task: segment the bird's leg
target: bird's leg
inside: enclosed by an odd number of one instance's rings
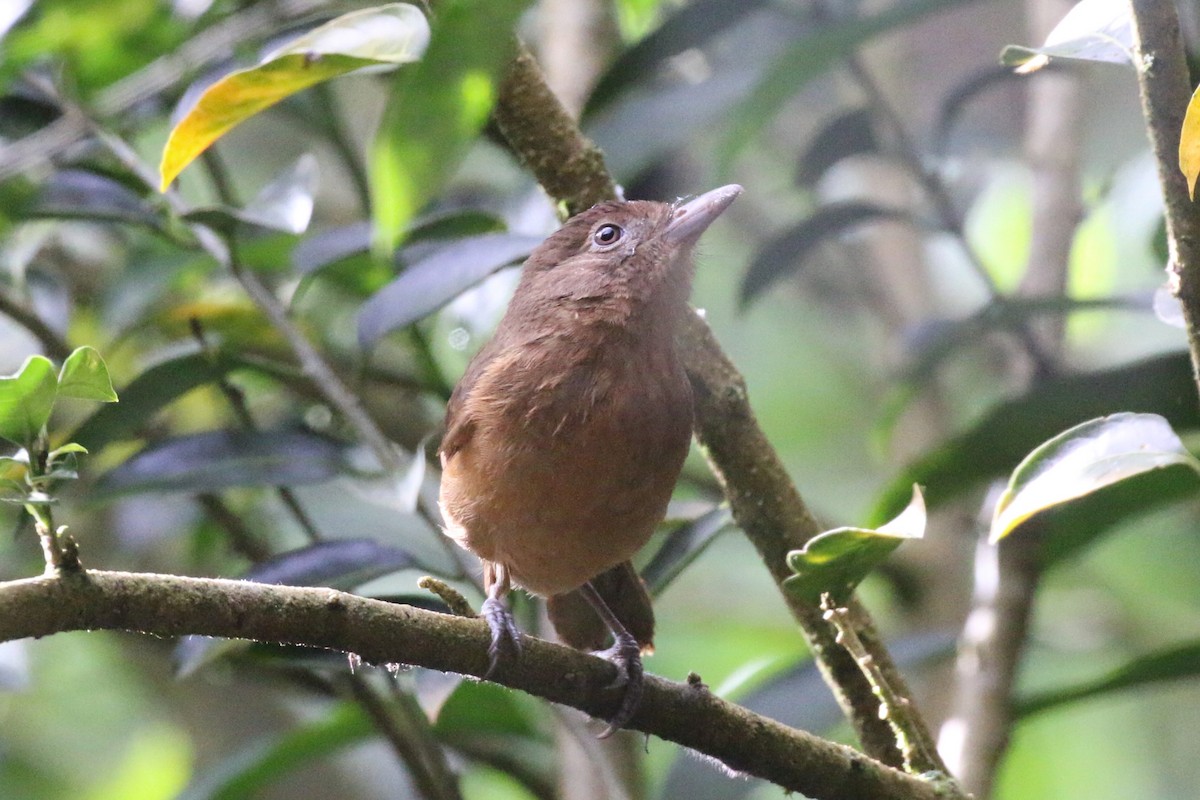
[[[614,686],[625,686],[624,696],[616,713],[609,721],[609,725],[597,738],[606,738],[625,726],[632,718],[640,702],[643,692],[644,680],[640,646],[636,639],[613,612],[593,585],[589,582],[582,585],[579,591],[600,616],[613,634],[614,646],[597,654],[617,666],[618,674]]]
[[[481,615],[488,624],[491,634],[491,641],[488,649],[489,659],[489,667],[483,677],[487,679],[491,677],[502,660],[516,658],[520,651],[520,631],[511,612],[507,606],[506,598],[511,588],[511,581],[507,568],[502,565],[489,562],[484,562],[484,581],[487,592],[487,596],[481,607]]]

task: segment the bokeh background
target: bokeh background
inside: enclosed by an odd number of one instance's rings
[[[669,200],[735,181],[747,191],[703,239],[693,299],[744,376],[758,417],[805,498],[828,527],[876,523],[882,496],[908,481],[906,468],[968,432],[974,444],[945,469],[979,478],[938,506],[925,541],[907,545],[861,588],[935,725],[952,710],[954,645],[968,612],[989,478],[1004,478],[1016,463],[978,467],[1002,441],[1023,441],[1070,393],[1127,409],[1139,390],[1186,409],[1197,401],[1135,369],[1148,358],[1166,358],[1163,376],[1186,374],[1185,337],[1156,291],[1164,284],[1161,199],[1129,66],[1065,61],[1027,77],[998,66],[1006,44],[1038,45],[1071,5],[1047,0],[905,0],[899,3],[783,0],[542,0],[529,6],[518,28],[630,197]],[[249,59],[271,42],[365,3],[242,0],[6,0],[0,25],[0,374],[54,341],[93,345],[105,356],[118,390],[201,349],[243,359],[226,373],[259,429],[349,440],[348,430],[298,376],[286,344],[227,273],[189,244],[185,228],[92,137],[19,151],[66,114],[85,113],[154,166],[189,86]],[[364,798],[416,796],[394,754],[336,697],[346,659],[254,649],[209,648],[181,679],[177,643],[96,631],[0,645],[0,798],[138,800],[179,797]],[[464,236],[498,233],[540,238],[556,227],[555,209],[488,127],[435,188],[394,261],[365,252],[371,142],[388,105],[393,74],[353,74],[296,96],[240,125],[183,175],[177,189],[193,207],[245,201],[310,153],[320,182],[299,187],[315,204],[303,233],[256,228],[239,233],[241,257],[266,280],[390,437],[423,462],[450,387],[500,317],[517,275],[507,267],[364,352],[356,334],[363,305],[396,275]],[[1174,646],[1173,680],[1108,692],[1019,718],[995,785],[995,798],[1194,798],[1200,781],[1195,643],[1200,641],[1200,550],[1194,502],[1134,515],[1040,576],[1016,696],[1082,684]],[[273,488],[186,477],[169,485],[121,477],[133,454],[184,435],[239,427],[228,389],[202,381],[169,402],[129,406],[120,434],[102,436],[56,510],[78,538],[86,566],[202,575],[241,576],[261,557],[311,544]],[[690,523],[705,545],[661,591],[654,672],[678,680],[695,671],[718,693],[824,735],[850,740],[764,567],[736,528],[722,524],[718,489],[695,451],[664,530],[643,556],[649,562],[670,532]],[[774,798],[782,791],[726,775],[666,742],[649,740],[643,763],[588,789],[577,756],[561,753],[582,727],[528,697],[406,670],[395,679],[433,714],[467,798],[602,797]],[[369,539],[411,554],[418,563],[355,585],[356,592],[412,598],[421,574],[454,568],[429,521],[342,462],[291,490],[325,540]],[[36,539],[15,505],[0,510],[0,578],[16,579],[41,572]],[[62,403],[50,430],[64,440],[96,412],[88,403]],[[256,485],[245,453],[229,452],[228,473]],[[301,438],[284,458],[322,458],[314,439]],[[436,495],[436,460],[408,477]],[[1185,442],[1200,424],[1184,410],[1173,421]],[[1004,402],[1018,410],[1003,427],[987,415]],[[1185,38],[1195,47],[1194,9],[1184,3]],[[391,677],[363,667],[376,685]]]

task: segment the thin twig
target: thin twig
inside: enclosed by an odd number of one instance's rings
[[[849,652],[862,671],[880,703],[880,716],[891,726],[903,758],[906,771],[916,774],[939,769],[940,762],[929,742],[914,726],[911,701],[894,690],[887,678],[878,668],[857,632],[848,609],[834,602],[829,593],[822,593],[821,604],[824,619],[832,624],[837,631],[837,642]]]

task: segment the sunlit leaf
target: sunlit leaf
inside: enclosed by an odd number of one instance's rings
[[[324,718],[314,721],[294,723],[285,734],[275,739],[258,739],[250,746],[203,773],[202,777],[177,796],[176,800],[242,800],[256,796],[288,774],[322,760],[334,753],[368,739],[376,730],[363,707],[346,701],[338,705]]]
[[[1002,63],[1024,74],[1034,71],[1046,65],[1053,58],[1062,58],[1133,65],[1133,36],[1131,8],[1127,0],[1080,0],[1052,30],[1041,47],[1027,48],[1016,46],[1006,47],[1001,56]]]
[[[376,8],[359,10],[339,17],[270,53],[257,66],[228,74],[207,88],[194,105],[172,130],[164,150],[160,170],[164,190],[184,168],[215,141],[239,123],[293,94],[320,82],[368,67],[399,64],[420,58],[429,39],[429,28],[423,14],[413,4],[396,3]]]
[[[62,396],[106,402],[117,402],[118,398],[113,388],[107,366],[98,352],[90,346],[83,346],[72,352],[65,361],[58,378],[58,395]]]
[[[1029,716],[1070,703],[1122,690],[1182,679],[1193,679],[1200,676],[1200,642],[1193,641],[1169,647],[1136,657],[1096,678],[1076,685],[1041,692],[1016,700],[1014,711],[1017,717]]]
[[[1032,452],[1015,470],[1005,491],[997,502],[990,530],[990,541],[995,542],[1012,533],[1037,515],[1061,505],[1082,499],[1133,478],[1173,468],[1182,469],[1193,490],[1200,487],[1200,462],[1190,455],[1166,420],[1157,415],[1122,413],[1082,423],[1060,434]],[[1154,493],[1142,485],[1143,496],[1152,497]],[[1173,479],[1172,475],[1160,474],[1164,480]]]
[[[1065,429],[1087,419],[1123,411],[1154,413],[1165,417],[1177,431],[1200,429],[1200,410],[1194,400],[1196,390],[1188,353],[1174,353],[1105,370],[1061,376],[1043,381],[1024,395],[1000,404],[976,420],[969,429],[953,437],[902,470],[884,491],[869,517],[871,521],[887,520],[902,508],[914,483],[922,485],[931,510],[990,480],[1010,473],[1029,452]]]
[[[514,39],[510,35],[528,0],[447,0],[438,4],[436,24],[425,56],[413,69],[405,71],[394,81],[384,116],[370,154],[370,175],[375,248],[380,255],[390,255],[410,220],[435,196],[457,167],[469,147],[481,131],[496,98],[499,79],[513,52]]]
[[[845,201],[822,206],[811,215],[769,241],[761,248],[748,268],[740,289],[739,304],[743,309],[779,280],[800,271],[806,259],[818,245],[831,238],[872,222],[893,221],[920,224],[909,211],[884,207],[873,203],[854,201]]]
[[[28,449],[38,437],[49,418],[57,395],[58,381],[53,364],[43,356],[35,355],[27,358],[18,372],[12,375],[0,377],[0,438],[9,440]]]
[[[394,280],[370,298],[360,309],[358,321],[359,345],[368,351],[387,333],[411,324],[436,310],[501,267],[522,259],[541,242],[541,238],[507,233],[495,233],[465,238],[449,244],[409,267]]]
[[[248,486],[304,485],[324,482],[350,469],[344,444],[308,431],[293,429],[271,431],[215,431],[166,439],[144,449],[100,478],[96,488],[98,495],[105,497],[142,492],[206,492]]]
[[[838,601],[847,597],[866,575],[878,566],[904,541],[923,537],[926,524],[926,509],[920,488],[913,485],[911,503],[900,515],[876,529],[845,527],[827,531],[811,539],[804,548],[788,553],[788,565],[797,574],[785,580],[783,585],[789,592],[810,602],[817,602],[822,594],[828,592]]]
[[[1200,173],[1200,86],[1189,101],[1185,114],[1180,136],[1179,153],[1179,166],[1187,181],[1189,190],[1189,196],[1194,200],[1197,177]]]

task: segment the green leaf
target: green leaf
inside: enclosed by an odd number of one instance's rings
[[[288,732],[275,740],[261,741],[227,760],[178,795],[178,800],[241,800],[256,796],[283,776],[370,737],[375,732],[371,720],[358,704],[341,703],[324,719],[292,726]]]
[[[285,429],[272,431],[214,431],[167,439],[141,451],[103,476],[95,487],[98,496],[107,497],[143,492],[204,492],[251,486],[305,485],[323,482],[350,471],[345,444],[305,430]]]
[[[12,375],[0,377],[0,437],[30,449],[42,431],[52,412],[58,389],[58,380],[53,364],[44,356],[36,355],[27,358],[18,372]]]
[[[794,595],[814,603],[818,602],[822,593],[829,592],[839,601],[845,599],[869,572],[879,565],[904,541],[923,537],[926,524],[926,510],[920,487],[913,485],[911,503],[899,516],[876,529],[844,527],[822,533],[810,540],[803,549],[788,553],[788,565],[796,574],[784,581],[784,587]]]
[[[58,395],[62,396],[106,402],[117,402],[118,398],[114,390],[106,364],[98,352],[90,346],[82,346],[71,353],[64,363],[58,378]]]
[[[437,22],[424,59],[394,82],[381,126],[371,150],[370,177],[376,252],[386,256],[391,253],[412,217],[440,191],[482,129],[494,103],[500,77],[513,52],[512,29],[529,0],[448,0],[438,4]]]
[[[997,502],[990,530],[990,541],[997,542],[1046,511],[1068,503],[1079,501],[1136,477],[1160,477],[1173,492],[1190,486],[1192,491],[1200,486],[1200,462],[1190,455],[1165,419],[1158,415],[1121,413],[1077,425],[1035,449],[1015,470],[1005,491]],[[1139,484],[1139,495],[1149,500],[1155,497],[1154,485]],[[1183,469],[1180,475],[1168,471],[1173,468]],[[1181,488],[1174,485],[1182,477]]]
[[[1072,686],[1036,693],[1016,701],[1015,714],[1020,718],[1039,713],[1068,703],[1093,697],[1106,693],[1157,683],[1200,676],[1200,640],[1172,646],[1154,652],[1139,656],[1095,679]]]
[[[872,525],[896,515],[907,501],[914,482],[924,486],[927,503],[932,510],[991,479],[1009,474],[1032,449],[1065,429],[1087,419],[1124,411],[1154,413],[1165,417],[1177,431],[1200,429],[1200,410],[1194,400],[1196,390],[1188,353],[1179,352],[1099,371],[1066,375],[1043,381],[1026,394],[998,405],[965,430],[901,471],[883,493],[868,519]]]
[[[164,149],[160,171],[164,191],[183,169],[220,137],[249,117],[312,85],[368,67],[392,66],[420,58],[429,39],[428,23],[418,7],[405,3],[394,3],[376,8],[359,10],[337,18],[270,53],[255,67],[230,73],[208,87],[193,106],[172,130]]]

